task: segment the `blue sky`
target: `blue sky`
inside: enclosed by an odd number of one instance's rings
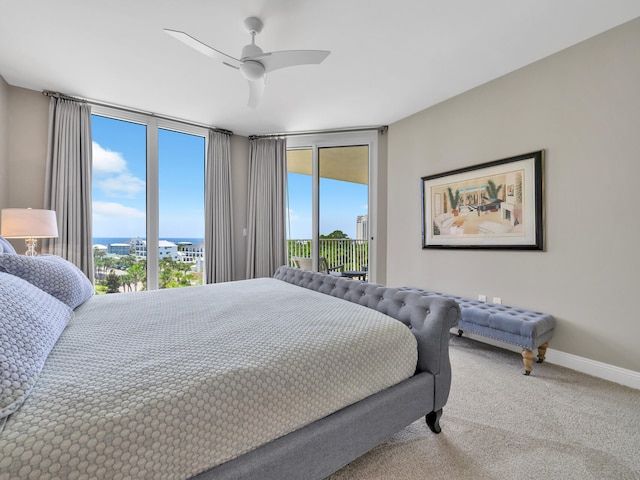
[[[356,238],[356,224],[357,216],[367,214],[368,192],[368,186],[354,183],[322,178],[320,182],[319,194],[320,200],[320,222],[319,231],[321,235],[326,235],[336,230],[341,230],[351,238]],[[308,175],[289,173],[288,180],[289,207],[288,211],[290,227],[288,231],[288,237],[294,239],[310,239],[312,234],[312,178]]]
[[[93,237],[146,237],[146,126],[92,115],[93,152]],[[204,138],[161,129],[158,136],[159,164],[159,180],[160,238],[204,238]],[[327,179],[320,179],[320,233],[325,235],[339,229],[353,239],[356,235],[356,217],[367,213],[368,186]],[[290,173],[288,180],[290,238],[299,239],[311,238],[311,176]]]
[[[146,126],[93,115],[92,120],[93,151],[93,237],[146,237]],[[204,138],[196,136],[160,129],[158,136],[159,166],[159,206],[160,214],[159,229],[161,238],[204,238]]]

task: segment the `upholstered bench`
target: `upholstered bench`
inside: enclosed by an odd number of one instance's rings
[[[523,349],[522,354],[524,366],[524,374],[529,375],[532,370],[533,362],[533,350],[538,349],[537,363],[542,363],[545,357],[549,341],[553,335],[555,323],[554,317],[548,314],[491,303],[486,303],[466,298],[409,287],[402,287],[401,290],[407,290],[416,291],[428,296],[441,296],[456,300],[461,307],[461,318],[458,325],[458,337],[465,332],[472,333],[519,346]]]

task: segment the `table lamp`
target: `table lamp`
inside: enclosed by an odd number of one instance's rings
[[[49,210],[25,208],[7,208],[1,210],[0,217],[0,235],[6,238],[25,238],[27,249],[25,255],[30,256],[37,256],[36,247],[38,238],[51,238],[58,237],[58,231],[55,211]]]

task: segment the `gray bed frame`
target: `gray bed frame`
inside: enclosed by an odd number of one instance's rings
[[[451,367],[449,357],[449,329],[456,325],[460,317],[460,308],[454,300],[441,297],[432,297],[375,284],[282,266],[276,271],[274,278],[373,308],[406,324],[416,336],[418,347],[418,366],[414,376],[392,387],[371,396],[245,454],[193,477],[198,480],[211,479],[221,480],[234,479],[251,480],[322,479],[346,465],[419,418],[424,417],[432,431],[440,433],[439,419],[449,394],[451,379]]]

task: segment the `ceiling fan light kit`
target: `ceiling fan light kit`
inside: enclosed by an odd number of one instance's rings
[[[264,53],[262,49],[255,44],[255,36],[261,32],[264,26],[262,21],[256,17],[249,17],[244,20],[244,25],[251,36],[251,43],[243,47],[240,59],[234,58],[203,43],[184,32],[168,29],[164,29],[166,33],[201,53],[212,58],[219,60],[224,64],[235,69],[239,69],[241,73],[249,82],[249,107],[256,108],[261,98],[267,73],[282,68],[308,64],[319,64],[329,55],[330,51],[312,50],[289,50]]]
[[[265,69],[263,65],[259,62],[250,60],[246,60],[240,67],[240,71],[248,81],[254,81],[263,80],[265,75]]]

